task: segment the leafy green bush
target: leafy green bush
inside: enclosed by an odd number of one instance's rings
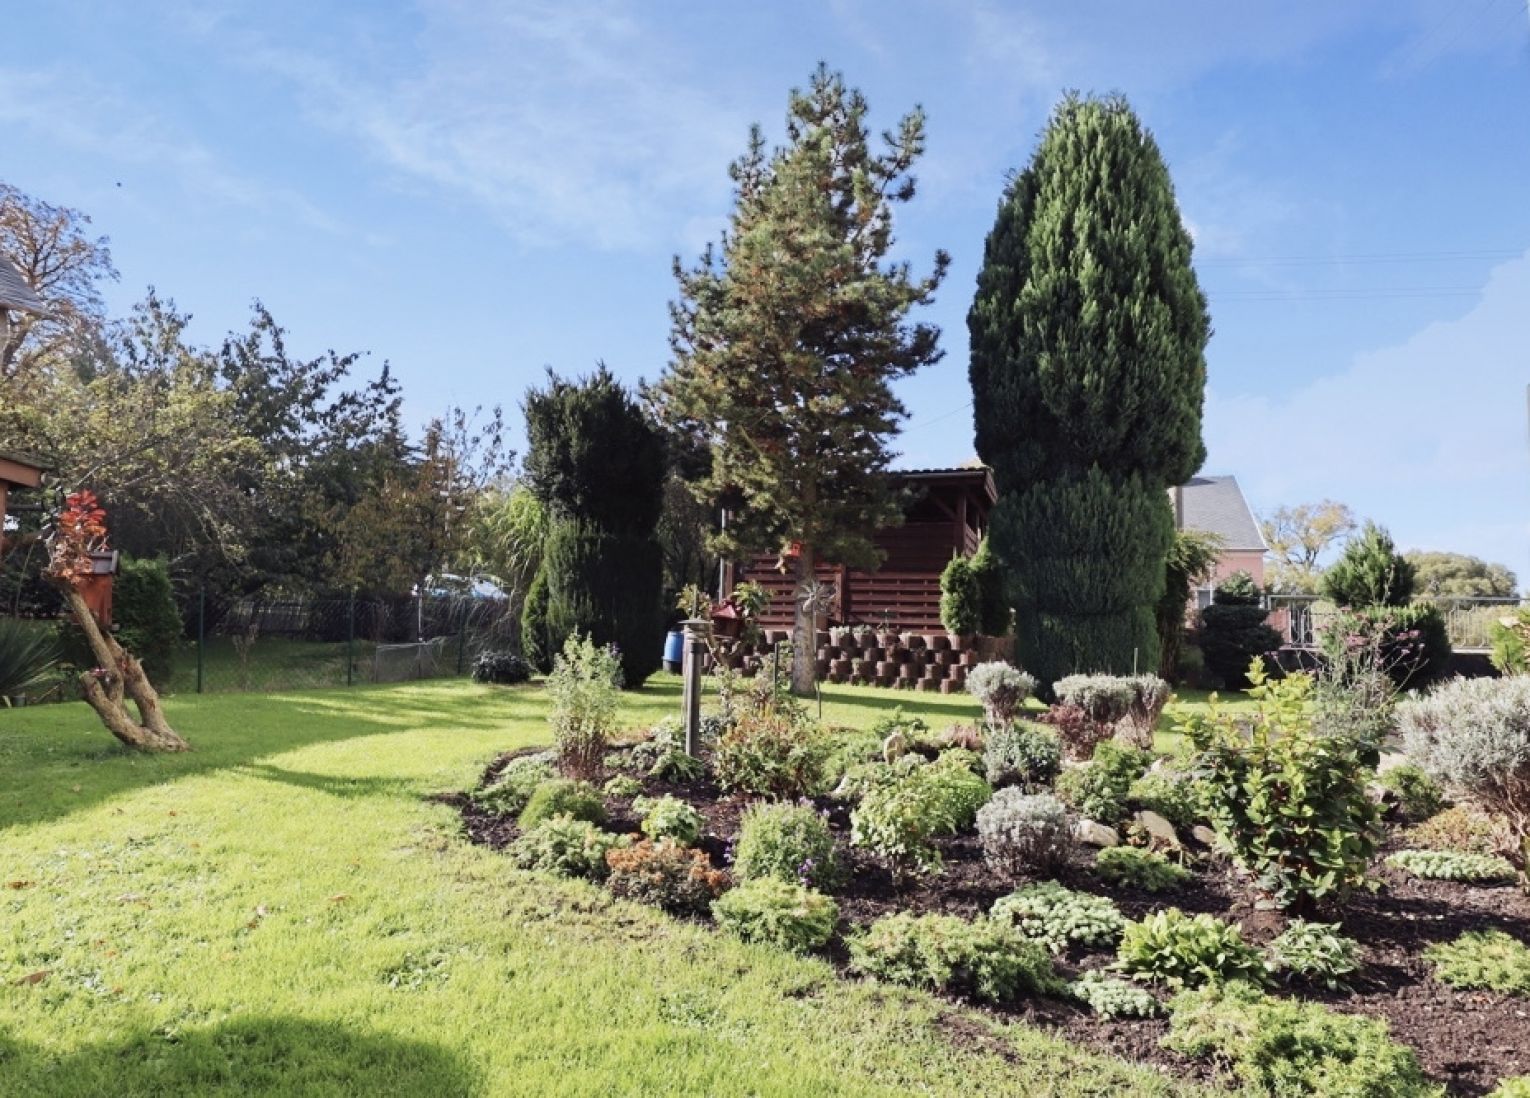
[[[1503,1079],[1486,1098],[1530,1098],[1530,1075],[1523,1075]]]
[[[1379,664],[1399,689],[1424,687],[1449,674],[1452,652],[1446,622],[1439,608],[1429,603],[1416,603],[1401,606],[1383,605],[1355,608],[1339,612],[1324,628],[1321,647],[1327,660],[1339,659],[1341,647],[1374,637]]]
[[[1196,637],[1207,672],[1227,690],[1240,690],[1248,686],[1247,669],[1253,660],[1262,660],[1264,655],[1280,648],[1282,641],[1280,634],[1266,623],[1266,610],[1257,604],[1229,603],[1222,601],[1223,590],[1218,589],[1215,603],[1202,609]]]
[[[1530,675],[1530,607],[1522,607],[1516,610],[1506,611],[1503,617],[1493,623],[1490,634],[1492,648],[1491,659],[1495,668],[1503,675]]]
[[[1407,830],[1406,838],[1413,846],[1436,850],[1450,850],[1480,854],[1493,854],[1500,845],[1501,834],[1505,829],[1488,815],[1470,806],[1456,805]]]
[[[54,631],[14,618],[0,616],[0,708],[7,704],[7,699],[20,697],[44,683],[60,662],[60,651]]]
[[[867,786],[852,816],[852,842],[890,861],[898,871],[936,866],[940,860],[932,839],[941,834],[955,834],[971,826],[978,812],[993,794],[989,785],[964,766],[947,762],[921,764],[917,757],[906,757],[893,766],[873,770],[867,774]]]
[[[525,807],[537,787],[554,777],[550,752],[513,758],[502,770],[493,782],[474,794],[474,800],[485,807],[505,815],[519,814]]]
[[[1371,772],[1365,764],[1363,746],[1349,739],[1322,735],[1314,729],[1308,703],[1312,682],[1304,673],[1268,681],[1261,667],[1250,667],[1251,692],[1258,705],[1252,718],[1245,712],[1234,714],[1212,705],[1205,712],[1191,715],[1182,726],[1199,751],[1196,767],[1209,819],[1240,865],[1257,875],[1258,884],[1283,907],[1301,908],[1361,885],[1379,839],[1379,811],[1366,789]]]
[[[1480,884],[1506,883],[1514,881],[1517,875],[1513,866],[1506,859],[1493,855],[1446,851],[1409,849],[1397,852],[1387,858],[1387,864],[1400,869],[1417,878]]]
[[[1113,885],[1134,888],[1153,893],[1168,891],[1179,887],[1190,879],[1189,871],[1157,852],[1128,846],[1102,848],[1095,858],[1095,872],[1103,880]]]
[[[474,660],[471,675],[474,682],[501,685],[517,684],[529,680],[532,674],[532,666],[517,653],[504,650],[485,650]]]
[[[1344,977],[1359,969],[1359,945],[1354,940],[1339,934],[1337,925],[1313,923],[1298,919],[1292,921],[1282,933],[1267,944],[1266,951],[1270,968],[1290,980],[1322,984],[1331,989],[1342,988]]]
[[[1174,770],[1151,770],[1133,782],[1127,793],[1127,809],[1140,809],[1157,813],[1178,829],[1184,830],[1194,826],[1201,818],[1198,787],[1190,775]]]
[[[940,915],[915,916],[901,911],[876,920],[867,931],[851,940],[851,966],[857,971],[893,982],[938,991],[954,992],[993,1002],[1010,1002],[1029,994],[1044,994],[1057,988],[1047,951],[1002,922],[986,919],[968,922],[954,916]]]
[[[539,565],[528,588],[521,612],[520,625],[523,651],[529,663],[539,672],[546,674],[551,671],[557,648],[551,637],[548,617],[550,590],[545,559]]]
[[[628,846],[610,850],[605,857],[609,871],[608,886],[615,895],[654,905],[676,914],[693,914],[706,912],[711,904],[728,886],[727,874],[713,869],[703,851],[683,846],[668,837],[657,840],[645,839]]]
[[[1239,1080],[1253,1092],[1277,1098],[1307,1098],[1312,1095],[1351,1096],[1355,1098],[1438,1098],[1444,1091],[1427,1080],[1412,1050],[1391,1040],[1385,1022],[1334,1012],[1318,1004],[1271,998],[1252,985],[1239,982],[1182,993],[1171,1002],[1171,1028],[1164,1045],[1187,1056],[1212,1059],[1230,1065]]]
[[[635,797],[642,792],[643,786],[641,781],[629,775],[621,774],[609,779],[602,788],[603,795],[609,798],[623,799]]]
[[[978,813],[976,821],[986,864],[1000,875],[1011,878],[1030,872],[1048,872],[1063,864],[1073,846],[1073,835],[1063,806],[1057,798],[1047,794],[1027,794],[1014,786],[999,791]]]
[[[1359,536],[1350,539],[1339,559],[1324,572],[1320,583],[1322,596],[1340,607],[1402,606],[1412,598],[1415,579],[1415,568],[1403,555],[1398,553],[1388,532],[1377,524],[1368,522]]]
[[[981,623],[981,593],[978,580],[968,559],[955,554],[940,575],[940,620],[946,631],[957,636],[965,636],[977,633]]]
[[[757,803],[749,806],[743,814],[734,855],[733,872],[740,881],[772,878],[790,883],[801,883],[817,889],[829,889],[838,884],[841,874],[834,838],[824,817],[808,804]]]
[[[1436,943],[1425,950],[1425,957],[1434,965],[1436,976],[1443,982],[1457,988],[1481,988],[1521,995],[1530,995],[1530,948],[1502,930],[1467,931],[1451,943]]]
[[[598,880],[604,879],[608,874],[607,853],[626,844],[627,839],[604,832],[588,821],[561,815],[544,820],[520,836],[509,848],[510,859],[520,868]]]
[[[1002,661],[990,661],[978,665],[971,670],[966,679],[968,692],[983,705],[986,723],[990,729],[1006,727],[1013,721],[1015,714],[1036,689],[1035,678]]]
[[[1128,812],[1128,796],[1134,782],[1146,769],[1151,759],[1147,753],[1115,742],[1101,743],[1090,761],[1066,770],[1059,776],[1056,785],[1058,795],[1083,816],[1102,824],[1113,825],[1124,819]]]
[[[1126,717],[1136,699],[1136,689],[1129,678],[1100,674],[1076,674],[1062,678],[1052,686],[1058,704],[1078,706],[1095,722],[1112,726]]]
[[[1005,578],[1002,564],[992,550],[988,538],[984,537],[980,542],[978,549],[969,562],[979,590],[980,613],[979,630],[984,635],[999,637],[1008,635],[1011,631],[1013,612],[1005,591]]]
[[[694,845],[700,837],[704,826],[704,819],[691,805],[670,795],[665,795],[659,798],[638,798],[634,803],[634,810],[643,817],[640,826],[643,833],[651,839],[670,838],[683,845]]]
[[[1071,945],[1101,947],[1113,944],[1119,937],[1126,922],[1117,906],[1108,898],[1073,891],[1052,880],[1024,887],[996,901],[990,911],[990,917],[1009,923],[1024,936],[1045,946],[1053,953],[1061,953]]]
[[[1515,676],[1507,678],[1454,679],[1397,707],[1397,717],[1407,753],[1433,775],[1470,796],[1491,814],[1501,819],[1521,852],[1521,868],[1530,869],[1530,676]]]
[[[1175,907],[1154,912],[1140,921],[1126,924],[1117,953],[1116,967],[1141,980],[1165,983],[1176,988],[1239,979],[1262,984],[1268,972],[1259,951],[1245,942],[1238,927],[1207,914],[1188,916]]]
[[[714,748],[712,763],[717,780],[725,789],[786,799],[812,795],[822,787],[826,763],[834,746],[817,726],[782,713],[768,712],[742,712],[736,721],[720,735]]]
[[[718,925],[746,941],[763,942],[798,953],[810,952],[824,946],[832,936],[838,916],[838,906],[828,896],[800,885],[770,877],[744,881],[711,904]]]
[[[1420,822],[1430,819],[1445,808],[1446,802],[1444,792],[1440,785],[1415,763],[1403,763],[1378,774],[1378,781],[1381,786],[1391,791],[1397,796],[1399,812],[1407,821]]]
[[[595,645],[589,638],[575,633],[568,637],[547,678],[546,691],[552,702],[549,718],[558,752],[560,767],[572,777],[590,779],[596,777],[600,769],[615,719],[622,682],[621,665],[617,656],[610,648]]]
[[[529,831],[543,821],[558,815],[568,815],[575,819],[599,824],[604,818],[604,804],[599,792],[588,783],[560,778],[544,780],[534,788],[518,818],[519,827],[524,831]]]
[[[983,760],[987,779],[993,786],[1016,785],[1031,791],[1051,785],[1061,768],[1061,746],[1055,733],[1040,725],[1029,722],[1019,721],[990,730],[986,738]]]
[[[1144,1018],[1156,1016],[1160,1010],[1160,1004],[1149,991],[1135,984],[1109,976],[1098,970],[1091,970],[1084,973],[1080,979],[1070,984],[1068,990],[1076,998],[1088,1005],[1095,1014],[1108,1019],[1128,1017]]]
[[[978,813],[990,800],[993,795],[992,787],[972,769],[978,761],[977,755],[960,749],[953,749],[943,753],[933,762],[921,769],[920,780],[931,786],[933,796],[944,804],[949,821],[949,829],[953,834],[972,828]]]
[[[120,561],[118,573],[113,583],[112,606],[115,635],[122,647],[139,659],[151,683],[162,690],[169,683],[183,636],[183,623],[176,605],[167,562],[161,559],[136,559],[123,556]],[[83,652],[89,651],[76,627],[70,626],[71,632],[79,637],[78,648]],[[96,661],[91,655],[84,666],[94,666]]]

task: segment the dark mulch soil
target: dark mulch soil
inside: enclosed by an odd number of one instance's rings
[[[1530,1073],[1530,1000],[1488,992],[1460,991],[1436,982],[1422,953],[1429,944],[1452,940],[1466,930],[1500,929],[1530,943],[1530,898],[1513,886],[1482,888],[1447,882],[1419,881],[1383,864],[1374,869],[1381,886],[1375,893],[1351,896],[1339,909],[1317,915],[1363,945],[1363,966],[1347,991],[1300,987],[1292,991],[1341,1011],[1385,1019],[1395,1038],[1414,1047],[1425,1070],[1456,1095],[1485,1096],[1504,1077]],[[969,834],[940,841],[943,865],[938,873],[902,878],[849,844],[849,808],[822,797],[817,802],[839,839],[847,869],[846,884],[836,891],[842,933],[898,910],[977,917],[1011,889],[984,866],[977,837]],[[1286,925],[1282,915],[1255,906],[1253,887],[1227,863],[1205,854],[1199,859],[1193,881],[1178,891],[1158,895],[1105,885],[1090,870],[1094,850],[1084,848],[1056,877],[1069,888],[1107,895],[1133,920],[1168,905],[1239,922],[1248,940],[1263,944]],[[988,1010],[1051,1030],[1079,1044],[1152,1066],[1179,1079],[1212,1079],[1212,1068],[1161,1048],[1169,1024],[1163,1019],[1102,1020],[1074,1004],[1044,999]],[[716,866],[727,867],[746,798],[726,794],[709,782],[675,783],[644,777],[645,795],[671,794],[690,803],[706,820],[706,834],[700,844]],[[514,819],[487,811],[464,795],[440,798],[459,807],[468,839],[500,850],[519,835]],[[952,1042],[993,1050],[994,1038],[957,1013],[943,1021]],[[639,824],[628,799],[607,799],[608,830],[636,833]],[[1072,954],[1058,963],[1066,976],[1111,963],[1111,954]],[[481,784],[487,785],[522,750],[499,757],[486,769]],[[829,957],[844,968],[849,955],[841,938],[830,947]]]

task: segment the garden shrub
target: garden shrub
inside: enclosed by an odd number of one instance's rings
[[[1013,721],[1015,714],[1036,689],[1036,679],[1003,661],[991,661],[975,666],[967,676],[967,689],[983,706],[987,725],[991,729],[1006,727]]]
[[[670,838],[683,845],[694,845],[701,836],[705,823],[699,812],[689,804],[670,795],[665,795],[659,798],[638,798],[634,803],[634,811],[642,817],[640,828],[650,839]]]
[[[474,682],[501,685],[517,684],[529,680],[532,674],[532,668],[519,654],[506,650],[487,650],[479,654],[473,664],[471,675]]]
[[[1250,662],[1280,648],[1282,641],[1280,634],[1266,623],[1267,612],[1260,604],[1257,588],[1250,591],[1232,585],[1231,578],[1216,589],[1212,604],[1201,611],[1197,640],[1207,672],[1227,690],[1242,690],[1249,684],[1247,673]]]
[[[1153,893],[1165,892],[1178,888],[1192,877],[1188,870],[1157,852],[1129,846],[1104,847],[1097,854],[1095,860],[1095,873],[1103,880],[1112,885],[1129,887]]]
[[[667,837],[657,840],[644,839],[629,846],[609,851],[607,857],[609,889],[617,896],[654,905],[675,914],[693,914],[706,912],[712,902],[728,887],[727,874],[713,868],[702,851],[682,845]]]
[[[1468,795],[1490,813],[1503,819],[1518,851],[1520,869],[1530,869],[1530,677],[1516,676],[1508,678],[1455,679],[1398,706],[1398,718],[1407,754],[1448,785]]]
[[[1372,773],[1365,765],[1363,744],[1315,731],[1307,702],[1312,683],[1309,676],[1300,673],[1269,681],[1260,666],[1252,665],[1249,673],[1258,707],[1253,716],[1230,713],[1214,705],[1190,718],[1181,726],[1200,752],[1195,766],[1209,820],[1238,863],[1256,875],[1259,884],[1281,907],[1303,909],[1320,900],[1340,895],[1366,882],[1366,870],[1379,840],[1379,810],[1365,788]]]
[[[809,804],[755,803],[746,808],[741,819],[732,868],[735,876],[742,881],[772,878],[790,883],[799,883],[821,890],[831,889],[838,883],[841,875],[834,837],[824,817]]]
[[[1405,605],[1412,598],[1415,580],[1415,566],[1397,551],[1388,531],[1368,521],[1359,536],[1350,539],[1340,557],[1323,574],[1320,584],[1322,596],[1342,608]]]
[[[1427,603],[1416,603],[1401,606],[1379,605],[1341,611],[1326,625],[1321,638],[1325,660],[1341,659],[1340,647],[1365,642],[1373,635],[1378,654],[1378,663],[1398,689],[1409,689],[1427,686],[1449,675],[1452,649],[1444,616],[1435,605]]]
[[[1097,1015],[1108,1019],[1125,1018],[1146,1018],[1156,1016],[1161,1008],[1156,998],[1143,987],[1108,975],[1098,970],[1089,970],[1069,986],[1068,990],[1074,997],[1083,1002]]]
[[[1517,609],[1506,609],[1505,615],[1493,623],[1490,633],[1491,647],[1491,660],[1495,668],[1503,675],[1530,675],[1530,606]]]
[[[705,768],[701,760],[685,752],[683,727],[679,719],[674,717],[662,720],[652,729],[648,738],[634,745],[628,753],[632,765],[654,777],[676,782],[698,781],[704,774]]]
[[[530,830],[542,821],[557,815],[567,815],[577,819],[599,824],[604,818],[604,805],[600,793],[589,783],[560,778],[552,778],[539,783],[532,792],[518,818],[518,825],[523,830]]]
[[[769,876],[743,882],[712,903],[712,910],[719,926],[746,941],[767,943],[793,952],[806,953],[821,948],[832,938],[838,917],[838,906],[831,898],[798,884]]]
[[[1169,684],[1157,675],[1141,674],[1124,679],[1131,687],[1133,696],[1126,714],[1117,725],[1117,735],[1130,745],[1146,750],[1151,750],[1158,722],[1172,694]]]
[[[983,759],[987,780],[996,787],[1012,785],[1031,790],[1049,787],[1061,769],[1061,744],[1055,733],[1040,725],[1024,721],[1018,721],[990,730],[986,738]]]
[[[1484,989],[1519,995],[1530,995],[1530,948],[1504,931],[1495,929],[1465,932],[1452,942],[1433,944],[1425,950],[1425,956],[1433,965],[1438,979],[1451,986],[1466,989]]]
[[[1387,858],[1387,863],[1418,878],[1477,884],[1509,883],[1515,880],[1517,876],[1514,866],[1503,858],[1495,855],[1433,850],[1410,849],[1397,852]]]
[[[1059,777],[1056,784],[1058,796],[1086,818],[1108,825],[1117,824],[1125,818],[1128,810],[1127,801],[1133,783],[1143,774],[1151,760],[1146,753],[1118,742],[1101,743],[1090,761],[1067,769]]]
[[[1150,770],[1132,783],[1126,795],[1128,809],[1140,809],[1154,812],[1161,816],[1177,829],[1185,830],[1194,826],[1201,818],[1198,785],[1191,776],[1179,771],[1164,769]]]
[[[1005,575],[1003,566],[992,550],[989,540],[986,536],[980,542],[977,551],[970,560],[970,567],[978,586],[980,615],[979,630],[984,635],[998,637],[1007,636],[1011,631],[1013,612],[1005,590]]]
[[[1442,811],[1425,821],[1407,830],[1405,837],[1412,846],[1434,850],[1449,850],[1479,854],[1492,854],[1501,847],[1503,829],[1500,824],[1484,813],[1469,805],[1456,805]]]
[[[832,744],[816,725],[773,710],[762,712],[744,711],[719,737],[714,747],[712,764],[717,780],[725,789],[785,799],[810,795],[820,790]]]
[[[559,815],[544,820],[520,836],[509,848],[510,858],[519,868],[597,880],[604,879],[608,872],[607,853],[625,845],[628,840],[601,830],[592,823],[565,815]]]
[[[1064,677],[1052,686],[1058,704],[1075,706],[1083,710],[1090,719],[1099,724],[1113,726],[1127,716],[1136,698],[1136,689],[1128,678],[1101,674],[1077,674]]]
[[[980,761],[973,753],[957,749],[940,754],[938,759],[923,769],[919,778],[933,788],[932,795],[945,806],[951,833],[966,831],[972,827],[980,810],[989,802],[993,794],[992,787],[973,769]]]
[[[1053,953],[1061,953],[1070,946],[1103,947],[1115,944],[1125,925],[1125,920],[1116,904],[1107,898],[1071,890],[1054,881],[1047,881],[1026,886],[996,901],[990,911],[990,917],[1009,923],[1024,936],[1045,946]]]
[[[888,860],[897,871],[937,866],[941,860],[932,840],[939,835],[956,833],[972,823],[978,811],[992,793],[986,782],[964,769],[936,764],[920,764],[916,757],[904,757],[907,768],[886,767],[869,775],[870,781],[852,815],[852,843]]]
[[[986,918],[970,922],[954,916],[934,914],[919,916],[901,912],[881,917],[851,941],[851,965],[856,971],[888,981],[931,990],[958,993],[996,1003],[1012,1002],[1026,995],[1049,993],[1058,987],[1047,951],[1000,922]]]
[[[1017,788],[1011,787],[999,791],[977,814],[976,821],[986,863],[997,873],[1012,878],[1028,873],[1048,872],[1065,863],[1073,845],[1073,836],[1064,807],[1058,799],[1048,794],[1028,794]]]
[[[1137,979],[1182,987],[1240,979],[1262,984],[1268,971],[1258,950],[1244,941],[1239,927],[1206,914],[1187,915],[1175,907],[1151,913],[1140,921],[1126,924],[1117,953],[1116,967]]]
[[[1339,933],[1337,925],[1314,923],[1298,919],[1292,921],[1283,932],[1268,943],[1266,951],[1270,969],[1291,981],[1322,985],[1335,991],[1344,986],[1344,978],[1359,969],[1359,943]]]
[[[512,760],[501,770],[492,783],[475,793],[472,798],[484,807],[505,815],[518,815],[525,807],[536,788],[554,776],[550,753],[540,753],[535,755],[521,756]]]
[[[940,575],[941,594],[939,608],[941,624],[953,636],[966,636],[978,633],[981,622],[981,593],[977,577],[969,560],[961,555],[954,555]]]
[[[1386,1022],[1335,1012],[1319,1004],[1268,997],[1249,983],[1237,982],[1180,993],[1170,1004],[1171,1024],[1164,1046],[1194,1058],[1212,1058],[1230,1066],[1237,1078],[1252,1092],[1278,1098],[1307,1098],[1311,1095],[1330,1095],[1348,1098],[1440,1098],[1444,1090],[1428,1081],[1411,1049],[1392,1040]]]
[[[1051,707],[1037,719],[1055,730],[1067,758],[1074,761],[1087,760],[1092,757],[1098,745],[1113,738],[1115,730],[1114,725],[1096,721],[1081,707],[1075,705],[1059,704]]]
[[[641,781],[629,775],[619,774],[609,779],[602,788],[603,795],[609,798],[625,799],[635,797],[642,792],[643,786]]]
[[[1403,763],[1378,774],[1378,783],[1395,794],[1398,799],[1398,809],[1401,816],[1410,822],[1421,822],[1432,818],[1445,808],[1446,802],[1444,792],[1440,785],[1415,763]]]
[[[554,657],[558,650],[551,637],[548,621],[548,610],[550,595],[545,559],[538,567],[528,588],[522,608],[520,622],[522,649],[528,661],[539,673],[546,674],[552,671]]]
[[[1523,1075],[1502,1079],[1499,1084],[1486,1098],[1530,1098],[1530,1075]]]
[[[593,779],[599,773],[616,715],[621,685],[621,667],[616,655],[608,648],[597,646],[589,638],[574,634],[569,637],[555,661],[545,684],[551,703],[550,721],[557,748],[560,768],[575,778]]]

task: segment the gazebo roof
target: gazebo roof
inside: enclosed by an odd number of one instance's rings
[[[11,309],[32,313],[39,316],[46,316],[49,310],[45,302],[25,281],[19,270],[4,256],[0,256],[0,310]]]

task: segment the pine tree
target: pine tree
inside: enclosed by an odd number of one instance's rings
[[[693,486],[702,499],[729,507],[727,528],[714,538],[714,549],[737,558],[767,550],[793,562],[796,584],[792,686],[810,692],[815,678],[811,592],[820,561],[873,568],[880,559],[870,534],[900,519],[902,510],[885,473],[893,456],[887,441],[907,413],[888,383],[940,358],[935,326],[907,322],[910,308],[929,302],[949,263],[939,252],[931,276],[914,280],[907,264],[885,262],[893,243],[893,207],[915,194],[911,168],[924,149],[924,117],[918,109],[902,119],[879,153],[870,149],[864,98],[820,65],[808,90],[790,95],[786,146],[768,154],[758,127],[731,172],[736,188],[735,208],[719,248],[709,248],[695,268],[675,267],[680,297],[672,306],[672,366],[650,393],[671,426],[707,444],[711,467]]]
[[[1164,588],[1164,565],[1174,534],[1167,489],[1188,479],[1204,460],[1201,425],[1209,319],[1190,260],[1192,250],[1159,149],[1123,99],[1068,97],[1058,106],[1030,164],[1007,188],[987,243],[969,324],[978,452],[993,469],[1001,498],[991,519],[994,548],[1009,570],[1020,658],[1044,683],[1074,671],[1154,670],[1159,658],[1154,607]]]
[[[1398,553],[1389,532],[1374,523],[1368,522],[1359,536],[1351,540],[1340,557],[1321,578],[1320,585],[1324,597],[1342,607],[1402,606],[1411,600],[1415,583],[1415,569],[1412,563]]]

